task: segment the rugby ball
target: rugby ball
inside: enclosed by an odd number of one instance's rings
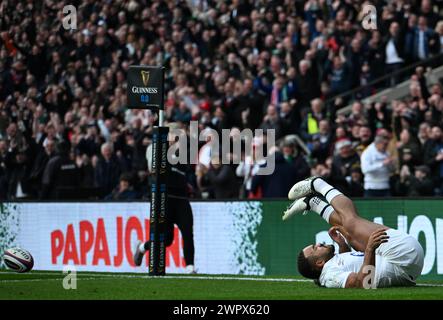
[[[22,273],[30,271],[33,267],[34,263],[34,260],[31,254],[26,250],[20,248],[14,247],[16,248],[11,248],[6,250],[3,256],[3,260],[7,267],[17,272]]]

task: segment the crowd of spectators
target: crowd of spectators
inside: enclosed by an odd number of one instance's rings
[[[191,196],[210,198],[234,198],[285,197],[291,184],[312,174],[324,176],[350,196],[423,195],[443,194],[442,86],[437,84],[428,89],[424,68],[418,68],[408,76],[411,80],[409,97],[400,101],[384,101],[368,104],[360,103],[361,99],[378,91],[381,87],[368,85],[372,80],[416,62],[437,56],[443,52],[443,0],[409,0],[371,1],[378,11],[377,30],[363,30],[361,22],[364,17],[363,5],[370,2],[349,0],[237,0],[227,1],[193,0],[188,1],[96,0],[58,1],[0,0],[0,199],[58,199],[75,197],[124,200],[148,197],[149,171],[146,160],[146,150],[151,142],[153,126],[157,123],[157,114],[147,110],[130,110],[126,103],[126,73],[130,65],[164,65],[166,69],[165,88],[166,92],[165,107],[166,120],[187,129],[190,121],[198,121],[200,129],[231,129],[232,137],[244,128],[274,130],[278,144],[274,149],[276,166],[273,175],[261,176],[255,173],[265,160],[258,155],[241,158],[240,164],[221,164],[220,155],[205,153],[205,141],[200,145],[202,158],[189,171],[189,188]],[[363,89],[357,93],[350,115],[338,112],[348,101],[334,97],[360,85]],[[68,4],[76,6],[77,29],[65,29],[63,7]],[[404,78],[392,76],[385,85],[395,85]],[[265,143],[254,138],[254,144]]]

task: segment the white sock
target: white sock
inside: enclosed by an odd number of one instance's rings
[[[314,189],[325,197],[328,203],[332,203],[331,202],[336,196],[343,195],[343,194],[332,186],[322,179],[321,178],[319,179],[315,179],[313,182]]]
[[[145,248],[144,243],[141,243],[139,246],[139,248],[140,252],[144,254],[145,252],[146,254],[146,252]]]
[[[331,215],[334,211],[333,207],[328,203],[322,200],[321,198],[317,197],[314,197],[309,200],[310,210],[315,212],[319,214],[325,221],[329,223],[329,219]]]

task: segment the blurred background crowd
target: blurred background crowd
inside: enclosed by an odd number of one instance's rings
[[[80,0],[64,1],[0,0],[0,199],[60,199],[87,198],[128,200],[148,197],[149,172],[146,157],[157,115],[148,110],[130,110],[126,103],[126,74],[130,64],[161,65],[166,66],[165,109],[167,121],[187,130],[190,121],[198,121],[200,131],[230,129],[234,140],[242,129],[274,129],[278,145],[274,148],[276,165],[274,173],[266,176],[255,175],[265,160],[257,154],[251,157],[242,156],[239,164],[220,164],[219,155],[208,153],[209,138],[201,143],[198,164],[187,167],[190,196],[208,198],[235,198],[286,197],[289,187],[299,180],[314,174],[323,176],[349,196],[427,196],[443,194],[442,84],[428,86],[425,75],[427,67],[417,67],[406,76],[392,76],[381,84],[371,85],[372,80],[443,53],[443,1],[429,0],[356,1],[352,0],[289,0],[271,1],[249,0],[216,1]],[[411,80],[409,97],[401,100],[362,103],[361,99],[405,80]],[[362,5],[373,3],[378,11],[377,30],[363,30],[362,25]],[[77,30],[65,30],[62,25],[63,5],[73,4],[77,10]],[[352,100],[343,98],[340,94],[357,87],[361,88]],[[349,104],[353,105],[349,113],[338,111]],[[267,142],[257,138],[253,142],[255,147]]]

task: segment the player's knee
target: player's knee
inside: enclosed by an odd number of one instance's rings
[[[351,211],[349,212],[355,211],[355,208],[353,203],[352,200],[345,196],[339,196],[337,200],[341,201],[340,202],[340,207],[345,211]]]

